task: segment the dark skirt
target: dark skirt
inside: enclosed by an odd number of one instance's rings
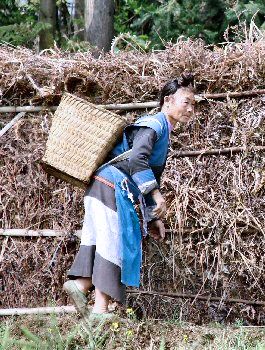
[[[75,279],[79,277],[92,277],[92,282],[94,286],[119,302],[125,303],[125,286],[121,281],[121,262],[120,239],[117,210],[115,198],[114,185],[103,178],[96,176],[92,181],[85,193],[84,202],[85,210],[85,214],[82,232],[80,247],[72,266],[68,273],[69,279]]]

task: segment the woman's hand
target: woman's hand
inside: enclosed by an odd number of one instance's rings
[[[153,214],[160,219],[164,218],[164,217],[166,213],[166,203],[162,195],[158,189],[154,189],[151,193],[152,197],[156,204],[156,208],[153,210]]]
[[[149,233],[151,237],[160,242],[164,240],[165,236],[165,228],[163,222],[160,220],[156,220],[149,223],[148,224],[148,233]]]

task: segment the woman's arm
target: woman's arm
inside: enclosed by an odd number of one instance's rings
[[[152,170],[149,165],[149,159],[151,155],[157,136],[155,131],[151,128],[145,127],[140,127],[137,131],[134,137],[131,152],[128,165],[129,167],[129,173],[132,177],[134,181],[143,195],[147,194],[154,189],[158,189],[159,187],[158,183]]]
[[[133,179],[144,196],[147,204],[146,213],[147,221],[149,221],[160,218],[163,218],[166,212],[166,206],[165,201],[162,195],[159,190],[159,186],[154,174],[152,170],[149,165],[149,160],[157,137],[156,133],[153,129],[146,127],[141,127],[137,132],[133,140],[132,151],[129,160],[129,172]]]

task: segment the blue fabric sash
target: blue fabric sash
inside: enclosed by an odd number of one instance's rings
[[[138,217],[134,207],[133,195],[129,189],[128,183],[129,181],[125,174],[124,174],[116,168],[110,165],[108,165],[101,170],[98,174],[101,176],[114,183],[115,189],[115,195],[117,210],[121,242],[121,282],[127,286],[139,287],[140,283],[140,273],[142,258],[141,238],[142,238],[140,225]]]

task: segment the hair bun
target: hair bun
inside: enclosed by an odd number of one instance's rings
[[[186,72],[182,73],[182,74],[178,80],[178,84],[182,87],[189,87],[187,86],[192,85],[193,87],[194,81],[194,75],[190,72]]]
[[[173,80],[167,82],[163,87],[160,93],[160,100],[159,105],[160,103],[160,108],[162,108],[164,104],[164,98],[171,95],[175,94],[177,90],[183,87],[187,87],[192,89],[193,91],[194,85],[194,76],[191,72],[185,71],[184,71],[180,77]]]

